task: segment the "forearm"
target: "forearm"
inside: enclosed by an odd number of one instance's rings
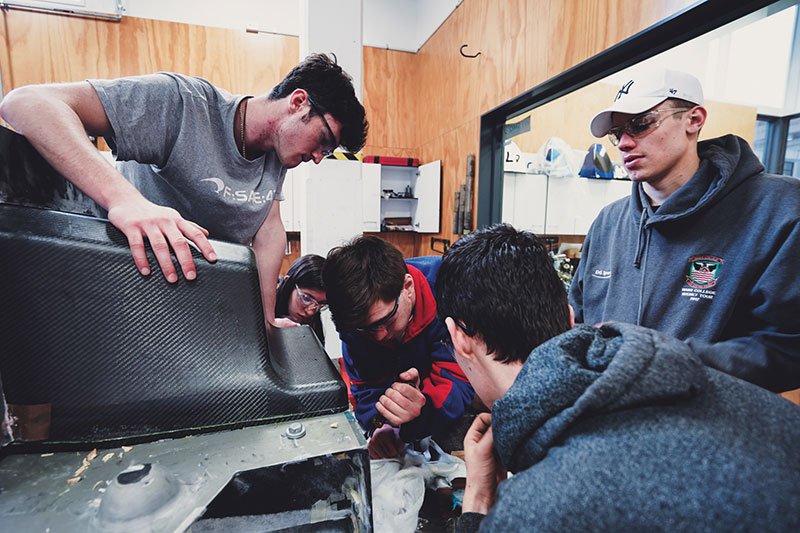
[[[89,140],[87,132],[97,135],[104,135],[110,133],[110,127],[97,97],[87,83],[86,88],[74,87],[70,90],[59,91],[57,87],[27,87],[12,91],[0,105],[0,113],[17,132],[25,136],[32,145],[56,170],[104,208],[133,199],[141,198],[140,193],[111,165],[100,154]]]
[[[259,230],[253,242],[253,248],[256,256],[263,309],[265,321],[268,326],[275,322],[275,307],[277,282],[286,244],[286,234],[280,217],[279,202],[275,201],[266,219]]]
[[[488,487],[475,483],[471,483],[468,474],[462,505],[462,513],[478,513],[484,515],[488,514],[495,502],[495,494],[496,486]]]

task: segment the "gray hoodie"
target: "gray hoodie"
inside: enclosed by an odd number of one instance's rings
[[[501,484],[496,504],[480,526],[482,531],[800,531],[800,408],[767,391],[704,366],[686,344],[654,331],[630,325],[616,324],[597,328],[581,325],[534,349],[509,392],[494,404],[492,425],[496,452],[514,476]],[[482,515],[465,514],[458,529],[470,530]]]
[[[594,222],[586,238],[581,262],[571,287],[570,298],[577,321],[592,325],[613,320],[647,326],[688,341],[700,358],[709,366],[778,392],[800,387],[800,283],[796,282],[800,264],[800,179],[766,175],[763,167],[744,140],[731,135],[698,143],[701,165],[697,173],[654,212],[637,183],[633,188],[633,194],[606,207]]]

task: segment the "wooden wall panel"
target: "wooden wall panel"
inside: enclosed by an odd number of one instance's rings
[[[415,94],[417,81],[416,54],[401,52],[370,47],[363,48],[364,73],[364,104],[370,124],[368,143],[364,150],[364,154],[391,155],[404,155],[414,150],[418,145],[415,123],[415,110],[418,104]]]
[[[23,85],[52,82],[74,81],[89,77],[96,77],[106,72],[118,76],[119,41],[112,37],[121,25],[116,23],[12,10],[2,10],[4,35],[9,49],[9,75],[4,77],[4,93]]]
[[[108,78],[149,73],[165,70],[204,77],[233,93],[261,94],[268,91],[297,63],[299,46],[298,38],[265,34],[249,34],[239,31],[128,17],[118,23],[14,10],[3,10],[2,38],[8,49],[8,61],[3,64],[3,92],[24,85],[38,83],[76,81],[92,77]]]
[[[284,253],[281,266],[279,272],[279,276],[285,276],[288,270],[295,261],[301,257],[301,246],[300,235],[296,231],[291,233],[287,233],[287,246],[288,254]]]
[[[576,64],[658,22],[668,16],[694,3],[688,0],[668,0],[641,2],[632,2],[625,0],[557,0],[551,2],[548,27],[549,41],[552,45],[547,56],[548,60],[547,77],[551,77]]]
[[[419,244],[420,236],[412,232],[367,232],[366,235],[376,236],[392,244],[400,250],[405,258],[415,257],[421,255],[429,255],[419,253]]]
[[[469,8],[475,12],[467,14],[467,20],[478,20],[482,23],[477,26],[471,24],[469,34],[475,33],[477,40],[475,45],[482,54],[478,59],[481,79],[479,86],[479,110],[489,110],[499,102],[508,100],[527,89],[524,65],[528,63],[528,54],[542,54],[542,48],[530,47],[525,35],[530,31],[528,27],[527,8],[532,2],[525,3],[521,2],[475,2],[473,7]]]

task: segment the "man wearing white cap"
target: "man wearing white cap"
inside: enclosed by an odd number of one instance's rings
[[[768,175],[746,141],[732,134],[698,143],[698,135],[707,118],[700,81],[686,73],[667,70],[654,75],[637,77],[622,85],[611,106],[594,116],[589,127],[596,137],[607,135],[618,148],[633,185],[631,196],[609,205],[597,216],[585,240],[581,262],[571,287],[570,298],[576,321],[593,324],[611,321],[629,322],[667,332],[687,341],[707,365],[777,392],[800,387],[800,283],[795,282],[800,264],[800,179]]]

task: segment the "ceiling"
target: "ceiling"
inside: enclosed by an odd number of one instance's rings
[[[222,9],[219,2],[199,2],[195,0],[124,0],[125,14],[129,16],[235,29],[253,28],[261,31],[298,36],[301,28],[300,7],[303,0],[227,0]],[[363,45],[412,52],[416,52],[458,6],[462,0],[361,0],[363,21]],[[113,7],[117,0],[77,0],[88,2],[105,2]]]

